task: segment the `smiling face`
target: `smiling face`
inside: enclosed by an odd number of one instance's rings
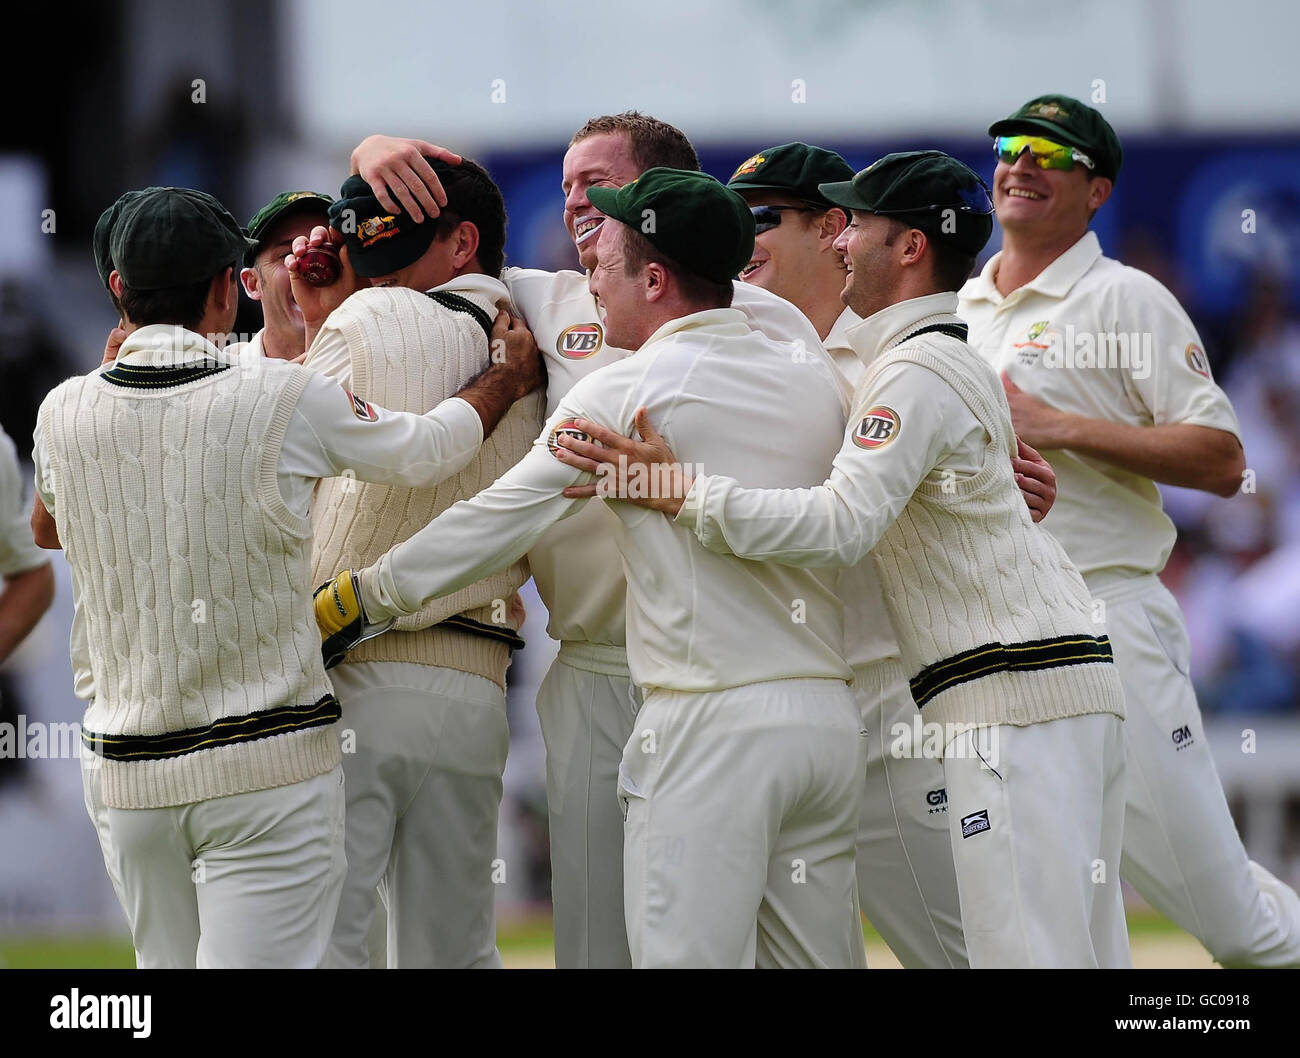
[[[897,260],[900,248],[896,238],[891,245],[887,242],[894,227],[888,218],[854,210],[849,224],[834,242],[834,249],[840,253],[848,271],[841,297],[842,302],[864,319],[892,303],[892,292],[897,280]]]
[[[604,217],[589,202],[586,191],[593,186],[620,188],[640,176],[641,170],[633,158],[631,140],[627,134],[618,131],[587,136],[570,147],[564,156],[562,189],[565,196],[564,217],[566,228],[577,249],[581,265],[589,272],[594,272],[598,262],[596,246]]]
[[[739,275],[741,281],[762,287],[798,305],[800,290],[829,267],[839,272],[839,256],[832,248],[834,227],[824,224],[828,213],[810,208],[788,194],[775,191],[746,191],[742,193],[748,205],[796,207],[782,210],[778,226],[756,234],[754,251],[749,262]]]
[[[637,350],[655,328],[645,326],[649,307],[646,268],[638,269],[635,273],[628,271],[625,239],[628,229],[621,222],[610,221],[602,225],[597,235],[591,238],[598,260],[589,277],[589,290],[597,300],[605,331],[605,342],[612,347],[631,350]]]
[[[1090,179],[1087,168],[1077,163],[1072,170],[1041,169],[1026,150],[1011,164],[999,160],[993,176],[993,197],[997,217],[1005,231],[1014,233],[1032,228],[1037,235],[1059,234],[1062,238],[1079,237],[1087,227],[1091,213],[1101,206],[1109,196],[1112,182],[1104,176]]]

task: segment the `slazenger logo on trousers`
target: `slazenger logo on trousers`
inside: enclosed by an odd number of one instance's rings
[[[991,829],[988,810],[981,810],[961,818],[962,835],[964,839],[981,832]]]
[[[151,996],[82,994],[74,987],[69,995],[56,994],[51,1000],[50,1026],[55,1029],[131,1029],[134,1038],[149,1038],[151,1031]]]

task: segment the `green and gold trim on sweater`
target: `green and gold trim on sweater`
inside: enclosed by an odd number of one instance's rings
[[[923,707],[937,695],[957,685],[1001,672],[1025,672],[1094,663],[1112,663],[1113,655],[1108,636],[1065,636],[1013,644],[991,643],[982,645],[927,666],[909,681],[912,695],[918,707]]]
[[[82,740],[86,749],[108,760],[121,761],[159,760],[181,756],[201,750],[247,742],[331,724],[341,719],[341,708],[334,695],[326,695],[314,704],[281,707],[241,716],[227,716],[201,727],[158,735],[105,735],[82,730]]]

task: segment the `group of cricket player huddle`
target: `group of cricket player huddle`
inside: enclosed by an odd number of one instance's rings
[[[505,678],[524,613],[516,589],[533,577],[560,651],[536,697],[545,749],[557,967],[864,967],[863,913],[906,967],[1129,967],[1121,876],[1225,965],[1300,966],[1300,897],[1245,855],[1201,728],[1179,608],[1158,577],[1175,539],[1156,481],[1233,495],[1245,466],[1237,422],[1190,320],[1166,287],[1104,255],[1089,222],[1110,196],[1123,161],[1119,138],[1098,111],[1064,95],[1033,99],[989,128],[997,160],[991,183],[940,150],[889,154],[857,173],[835,152],[796,141],[741,158],[726,185],[706,175],[681,131],[635,111],[593,118],[574,135],[563,160],[564,219],[583,272],[504,267],[505,203],[486,170],[433,143],[376,136],[362,141],[340,195],[282,192],[242,229],[210,195],[172,188],[128,192],[99,219],[95,261],[121,319],[99,367],[46,397],[34,439],[36,543],[65,549],[77,598],[71,654],[84,699],[85,797],[141,966],[368,966],[377,897],[386,905],[388,966],[500,967],[494,910],[498,819],[508,739]],[[1143,361],[1059,356],[1064,336],[1137,337]],[[265,326],[249,343],[219,348],[206,338],[232,330],[238,283],[263,306]],[[974,272],[997,219],[1002,249]]]

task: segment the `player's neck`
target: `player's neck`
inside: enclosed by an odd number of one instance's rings
[[[801,289],[797,299],[791,299],[812,324],[821,339],[825,340],[845,307],[840,295],[844,285],[842,272],[836,281],[820,285],[810,285]]]
[[[290,360],[300,355],[305,351],[304,332],[300,329],[291,325],[283,327],[265,327],[262,336],[262,347],[264,355],[269,358]]]
[[[1004,297],[1030,282],[1080,240],[1087,231],[1086,226],[1081,230],[1042,234],[1031,229],[1014,231],[1004,229],[1003,244],[994,281],[995,288]]]

